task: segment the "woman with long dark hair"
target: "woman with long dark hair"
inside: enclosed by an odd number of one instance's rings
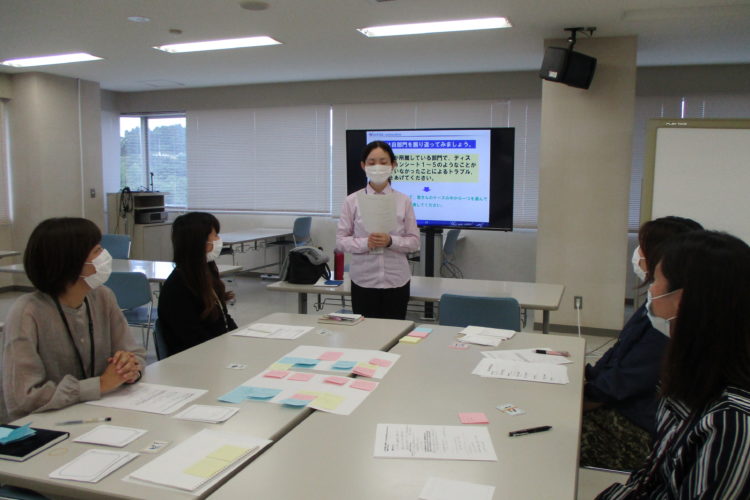
[[[16,300],[6,318],[2,373],[4,397],[9,419],[13,420],[31,413],[62,408],[80,402],[94,400],[126,383],[138,381],[144,365],[145,350],[135,342],[112,291],[103,285],[111,273],[111,256],[100,244],[101,232],[93,222],[80,218],[53,218],[41,222],[32,232],[24,253],[24,270],[37,291],[23,295]]]
[[[175,218],[172,227],[172,239],[175,268],[165,282],[160,292],[158,310],[160,328],[170,355],[177,353],[237,328],[236,324],[227,311],[226,301],[232,298],[231,292],[227,292],[220,278],[215,260],[221,254],[222,242],[218,235],[220,231],[220,223],[212,214],[201,212],[191,212]]]
[[[653,325],[671,336],[662,373],[661,400],[657,416],[657,440],[646,462],[625,484],[615,484],[599,495],[600,499],[646,498],[651,499],[695,498],[728,500],[750,498],[750,316],[747,311],[750,300],[750,247],[739,239],[724,233],[698,231],[675,237],[666,244],[661,259],[654,269],[654,278],[648,294],[648,310]]]
[[[407,258],[407,254],[418,250],[420,245],[419,233],[411,200],[408,196],[392,189],[390,185],[390,178],[397,165],[396,157],[390,145],[382,141],[373,141],[365,146],[361,158],[361,166],[368,178],[368,183],[363,189],[349,195],[343,204],[337,229],[336,245],[338,249],[351,254],[350,270],[352,306],[354,312],[369,317],[393,319],[404,319],[410,295],[410,268]],[[388,233],[369,233],[364,226],[358,200],[361,194],[370,195],[388,195],[394,198],[396,217],[395,228]]]
[[[636,310],[621,331],[615,344],[593,365],[585,366],[584,405],[582,429],[580,462],[582,466],[621,470],[633,470],[639,467],[648,455],[656,432],[656,417],[659,374],[669,336],[653,327],[649,319],[644,304]],[[644,287],[651,283],[655,265],[659,261],[664,244],[676,235],[702,229],[701,225],[691,219],[668,216],[645,222],[639,229],[638,238],[639,245],[632,256],[633,271],[642,282],[640,286]]]

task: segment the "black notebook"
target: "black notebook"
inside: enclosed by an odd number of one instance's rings
[[[5,444],[0,446],[0,459],[16,461],[24,461],[50,447],[68,438],[69,432],[51,430],[31,427],[37,432],[34,435],[21,440]],[[9,425],[3,427],[16,428],[19,426]]]

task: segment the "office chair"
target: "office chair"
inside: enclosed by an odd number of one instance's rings
[[[468,296],[449,294],[442,294],[439,304],[439,325],[466,327],[470,325],[476,326],[507,329],[517,331],[521,331],[520,316],[520,306],[516,299],[508,297],[497,298],[489,297]]]
[[[295,219],[293,227],[293,243],[295,247],[306,245],[312,242],[310,234],[311,230],[311,224],[312,218],[308,216],[306,217],[299,217]]]
[[[156,354],[157,360],[161,360],[166,358],[170,356],[171,354],[168,347],[166,342],[164,336],[163,326],[157,318],[155,323],[153,332],[154,336],[154,343]]]
[[[458,266],[454,264],[456,247],[461,229],[450,229],[447,233],[443,247],[443,255],[440,275],[443,277],[458,278],[464,278],[461,270]]]
[[[101,242],[102,247],[108,250],[113,259],[129,259],[131,244],[131,240],[128,235],[110,234],[103,234]]]
[[[113,272],[105,285],[113,291],[117,299],[118,304],[127,320],[129,326],[141,327],[144,348],[148,349],[148,340],[157,312],[153,307],[153,299],[150,285],[145,274],[137,272]]]

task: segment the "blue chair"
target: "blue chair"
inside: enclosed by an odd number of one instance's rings
[[[441,269],[441,276],[446,277],[463,279],[463,275],[462,272],[458,266],[454,264],[456,248],[459,235],[461,230],[459,229],[450,229],[447,233],[443,247],[443,253]]]
[[[520,306],[516,299],[508,297],[496,298],[490,297],[468,296],[449,294],[442,294],[439,304],[439,325],[465,327],[470,325],[476,326],[507,329],[517,331],[521,331],[520,316]]]
[[[128,235],[110,234],[103,234],[101,242],[102,247],[108,250],[108,251],[114,259],[129,259],[131,243],[131,239]]]
[[[308,217],[300,217],[296,218],[293,227],[293,243],[295,247],[306,245],[311,242],[311,227],[312,217],[306,216]]]
[[[150,331],[156,318],[156,311],[153,307],[153,299],[150,285],[145,274],[137,272],[113,272],[105,285],[113,291],[129,325],[141,328],[144,348],[148,349],[148,340]]]
[[[155,323],[153,332],[154,336],[154,342],[157,360],[161,360],[169,357],[172,353],[170,352],[164,337],[163,327],[158,319],[157,319]]]

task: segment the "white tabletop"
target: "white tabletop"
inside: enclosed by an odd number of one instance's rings
[[[255,228],[245,231],[221,232],[220,236],[224,244],[230,245],[238,244],[260,240],[283,237],[292,235],[292,231],[287,228]]]
[[[20,255],[20,251],[10,250],[0,250],[0,258],[11,257],[15,256]]]
[[[410,299],[428,302],[437,302],[444,293],[479,296],[496,297],[514,297],[523,309],[558,310],[565,286],[564,285],[487,280],[463,279],[435,277],[411,276]],[[285,292],[339,295],[351,296],[351,283],[347,272],[343,284],[337,287],[316,287],[312,285],[291,284],[284,281],[275,282],[266,286],[268,290]]]
[[[496,485],[495,499],[575,499],[576,493],[585,341],[579,338],[523,333],[502,344],[502,348],[546,347],[569,350],[575,363],[568,365],[569,384],[561,385],[483,378],[470,373],[480,358],[478,345],[461,352],[448,348],[459,328],[430,326],[433,330],[429,337],[416,345],[398,344],[391,352],[402,356],[374,391],[351,416],[345,417],[315,412],[280,441],[211,495],[211,499],[259,498],[268,499],[416,499],[429,476]],[[373,458],[376,424],[381,423],[459,425],[458,412],[484,412],[490,421],[488,427],[499,461],[493,462]],[[519,437],[509,437],[507,432],[542,425],[553,425],[550,431]],[[509,416],[495,410],[497,404],[512,403],[527,411],[527,415]]]
[[[113,259],[112,264],[112,270],[119,272],[139,272],[144,273],[150,282],[164,282],[174,269],[174,263],[166,261],[157,261],[122,259]],[[0,266],[0,272],[14,273],[19,274],[25,273],[23,264],[11,264],[13,265]],[[242,266],[226,265],[218,265],[219,274],[223,276],[235,273],[241,270]]]
[[[32,421],[34,426],[69,431],[70,439],[23,463],[0,461],[0,482],[30,488],[42,493],[64,495],[76,498],[134,498],[184,499],[196,497],[188,493],[121,481],[124,477],[157,456],[144,454],[96,484],[48,479],[48,474],[94,446],[71,442],[74,438],[94,428],[97,424],[55,426],[55,422],[110,416],[113,424],[148,429],[148,433],[122,449],[136,453],[154,440],[166,440],[176,444],[204,428],[240,433],[267,439],[277,440],[312,413],[310,409],[295,409],[276,404],[248,401],[239,405],[240,411],[223,424],[208,424],[175,419],[168,416],[121,410],[81,404],[56,411],[37,414],[18,420],[16,424]],[[222,405],[217,399],[264,369],[298,345],[313,345],[369,349],[387,348],[413,327],[413,322],[371,319],[354,326],[318,325],[316,316],[278,313],[257,320],[261,322],[316,326],[315,330],[293,341],[260,339],[225,335],[148,366],[143,377],[143,382],[207,389],[207,393],[191,404]],[[231,363],[247,364],[244,370],[226,368]]]

